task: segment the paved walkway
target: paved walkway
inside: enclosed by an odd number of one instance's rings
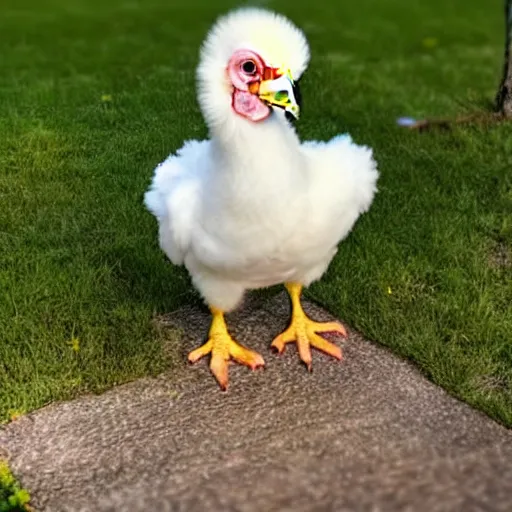
[[[345,359],[341,364],[315,352],[312,375],[299,365],[295,349],[290,347],[281,358],[267,351],[271,338],[287,325],[288,303],[282,294],[257,307],[247,307],[229,321],[234,335],[265,356],[267,369],[253,374],[243,367],[230,367],[231,387],[227,394],[220,393],[204,361],[175,375],[137,381],[98,396],[86,396],[74,401],[52,405],[19,420],[0,431],[0,450],[8,451],[12,467],[33,496],[37,511],[89,511],[93,512],[238,511],[248,512],[301,511],[512,511],[512,433],[453,398],[423,378],[412,366],[352,333],[343,343]],[[185,328],[184,352],[200,344],[210,321],[206,313],[189,307],[169,316],[169,324]],[[306,308],[317,319],[329,319],[329,315],[309,303]]]

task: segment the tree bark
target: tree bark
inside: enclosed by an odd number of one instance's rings
[[[505,14],[506,30],[505,51],[504,60],[503,75],[497,97],[497,110],[507,118],[512,118],[512,0],[505,0]]]

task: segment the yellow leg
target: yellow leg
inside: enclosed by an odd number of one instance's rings
[[[224,317],[224,313],[216,308],[210,308],[212,315],[212,321],[209,333],[209,338],[205,344],[189,353],[188,358],[189,362],[194,363],[204,356],[211,353],[210,368],[221,388],[226,391],[228,384],[228,363],[231,358],[242,364],[249,366],[253,370],[264,365],[264,361],[261,355],[240,345],[233,340],[228,332]]]
[[[329,332],[336,332],[346,337],[346,331],[343,325],[338,322],[316,322],[308,318],[301,306],[300,297],[302,289],[302,285],[295,283],[286,283],[285,286],[290,296],[292,304],[292,314],[290,326],[282,333],[273,340],[271,347],[275,348],[279,353],[283,352],[287,343],[296,342],[300,358],[311,372],[311,365],[312,361],[311,352],[311,347],[318,349],[340,360],[342,359],[342,353],[339,347],[321,337],[316,333]]]

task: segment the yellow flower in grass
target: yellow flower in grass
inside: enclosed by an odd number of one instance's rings
[[[422,40],[422,46],[427,49],[431,49],[436,47],[438,44],[438,39],[434,37],[427,37]]]
[[[73,336],[71,340],[71,341],[68,342],[72,349],[75,353],[78,353],[80,349],[80,343],[79,339]]]
[[[14,409],[8,411],[8,414],[11,421],[15,421],[16,420],[25,414],[25,411],[21,410]]]

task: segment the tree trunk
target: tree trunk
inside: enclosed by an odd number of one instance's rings
[[[505,51],[503,72],[503,76],[497,96],[497,107],[498,111],[508,118],[512,118],[512,0],[505,0],[505,10],[506,32]]]

